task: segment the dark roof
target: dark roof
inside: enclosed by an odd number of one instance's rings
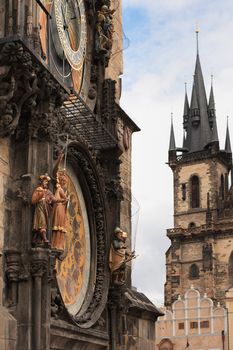
[[[228,153],[232,153],[231,148],[230,134],[229,133],[228,120],[227,122],[226,136],[225,145],[225,151]]]
[[[205,88],[204,81],[202,73],[199,55],[197,52],[194,79],[193,85],[191,102],[189,119],[187,131],[187,147],[190,152],[202,150],[211,140],[212,133],[208,117],[208,109],[206,93]],[[199,120],[195,125],[192,121],[192,117],[193,113],[199,116]]]
[[[136,125],[136,124],[128,115],[121,107],[117,102],[116,104],[116,108],[117,112],[121,115],[120,116],[124,121],[127,125],[128,126],[129,126],[132,131],[133,132],[137,132],[142,130]]]
[[[209,100],[209,104],[208,108],[211,110],[214,110],[215,112],[215,102],[213,90],[213,85],[211,85],[210,95]]]
[[[218,136],[217,126],[216,121],[216,117],[214,117],[213,124],[212,134],[211,141],[214,142],[219,141]]]
[[[129,304],[129,308],[141,312],[146,312],[156,320],[157,318],[158,317],[163,315],[163,313],[147,298],[144,294],[133,289],[128,289],[125,293],[125,295],[128,300]]]
[[[175,138],[174,134],[173,121],[171,118],[171,123],[170,138],[169,147],[169,151],[172,151],[176,150]]]
[[[183,115],[186,116],[188,116],[189,112],[189,104],[188,99],[187,92],[185,92],[185,98],[184,107],[184,111]]]

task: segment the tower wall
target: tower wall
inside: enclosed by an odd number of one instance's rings
[[[221,180],[221,176],[222,174],[225,180],[225,173],[228,177],[228,172],[227,167],[214,158],[215,159],[206,159],[200,162],[188,164],[178,165],[174,171],[174,227],[188,228],[190,223],[195,223],[196,226],[200,226],[206,223],[207,195],[209,192],[209,201],[210,209],[216,210],[217,204],[217,199],[216,195],[220,192]],[[200,199],[200,206],[197,208],[191,208],[191,179],[194,175],[199,177]],[[185,185],[185,190],[181,187]],[[185,192],[185,200],[184,197],[184,190]]]
[[[123,73],[123,44],[122,21],[122,0],[113,0],[112,3],[112,7],[115,11],[113,19],[114,26],[113,41],[112,51],[112,55],[109,61],[108,67],[105,74],[106,79],[112,79],[116,81],[116,99],[118,103],[121,95],[121,81],[120,77]]]

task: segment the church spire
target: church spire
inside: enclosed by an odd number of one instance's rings
[[[213,128],[214,120],[216,118],[215,107],[215,102],[213,90],[213,75],[211,75],[211,87],[209,99],[208,111],[208,115],[209,119],[210,127]]]
[[[198,38],[198,32],[196,29],[197,39],[197,50],[195,70],[190,110],[190,122],[188,123],[187,136],[187,146],[190,152],[202,150],[211,140],[212,133],[210,128],[207,110],[208,109],[207,102],[206,92],[202,72],[199,55]]]
[[[190,110],[189,105],[187,93],[187,83],[185,83],[185,99],[184,104],[183,121],[183,127],[186,132],[188,127],[189,114]]]
[[[169,147],[169,151],[175,151],[176,149],[175,138],[174,134],[173,121],[173,113],[171,113],[171,123],[170,138]]]
[[[232,153],[231,146],[230,136],[229,132],[228,121],[228,116],[227,118],[227,126],[226,133],[225,148],[225,152],[228,153]]]

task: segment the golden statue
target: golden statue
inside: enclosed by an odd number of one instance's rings
[[[31,243],[40,243],[41,241],[45,243],[49,243],[46,233],[47,233],[50,213],[51,214],[53,202],[56,200],[52,193],[48,188],[49,181],[51,180],[47,173],[39,177],[39,184],[33,192],[31,202],[35,205],[35,209],[33,221],[33,229],[34,235]]]
[[[61,154],[59,157],[57,162],[54,168],[54,174],[56,178],[56,188],[54,196],[55,197],[55,201],[53,209],[52,222],[52,237],[51,242],[52,248],[58,250],[63,251],[64,249],[65,241],[67,212],[68,197],[65,189],[67,182],[67,177],[65,169],[61,170],[59,168],[61,162],[65,154]]]
[[[125,283],[126,279],[126,263],[130,261],[135,258],[136,258],[134,250],[132,253],[129,249],[126,242],[127,238],[127,233],[122,230],[118,227],[117,227],[114,232],[114,236],[110,249],[109,262],[110,272],[111,270],[112,283],[116,285],[122,285]]]

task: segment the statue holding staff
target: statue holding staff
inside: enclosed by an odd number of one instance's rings
[[[116,285],[122,285],[125,283],[126,279],[126,263],[130,261],[135,258],[136,258],[135,251],[131,252],[128,248],[126,241],[127,237],[127,233],[122,231],[119,227],[117,227],[114,232],[114,236],[110,249],[109,262],[110,272],[111,270],[112,283]]]

